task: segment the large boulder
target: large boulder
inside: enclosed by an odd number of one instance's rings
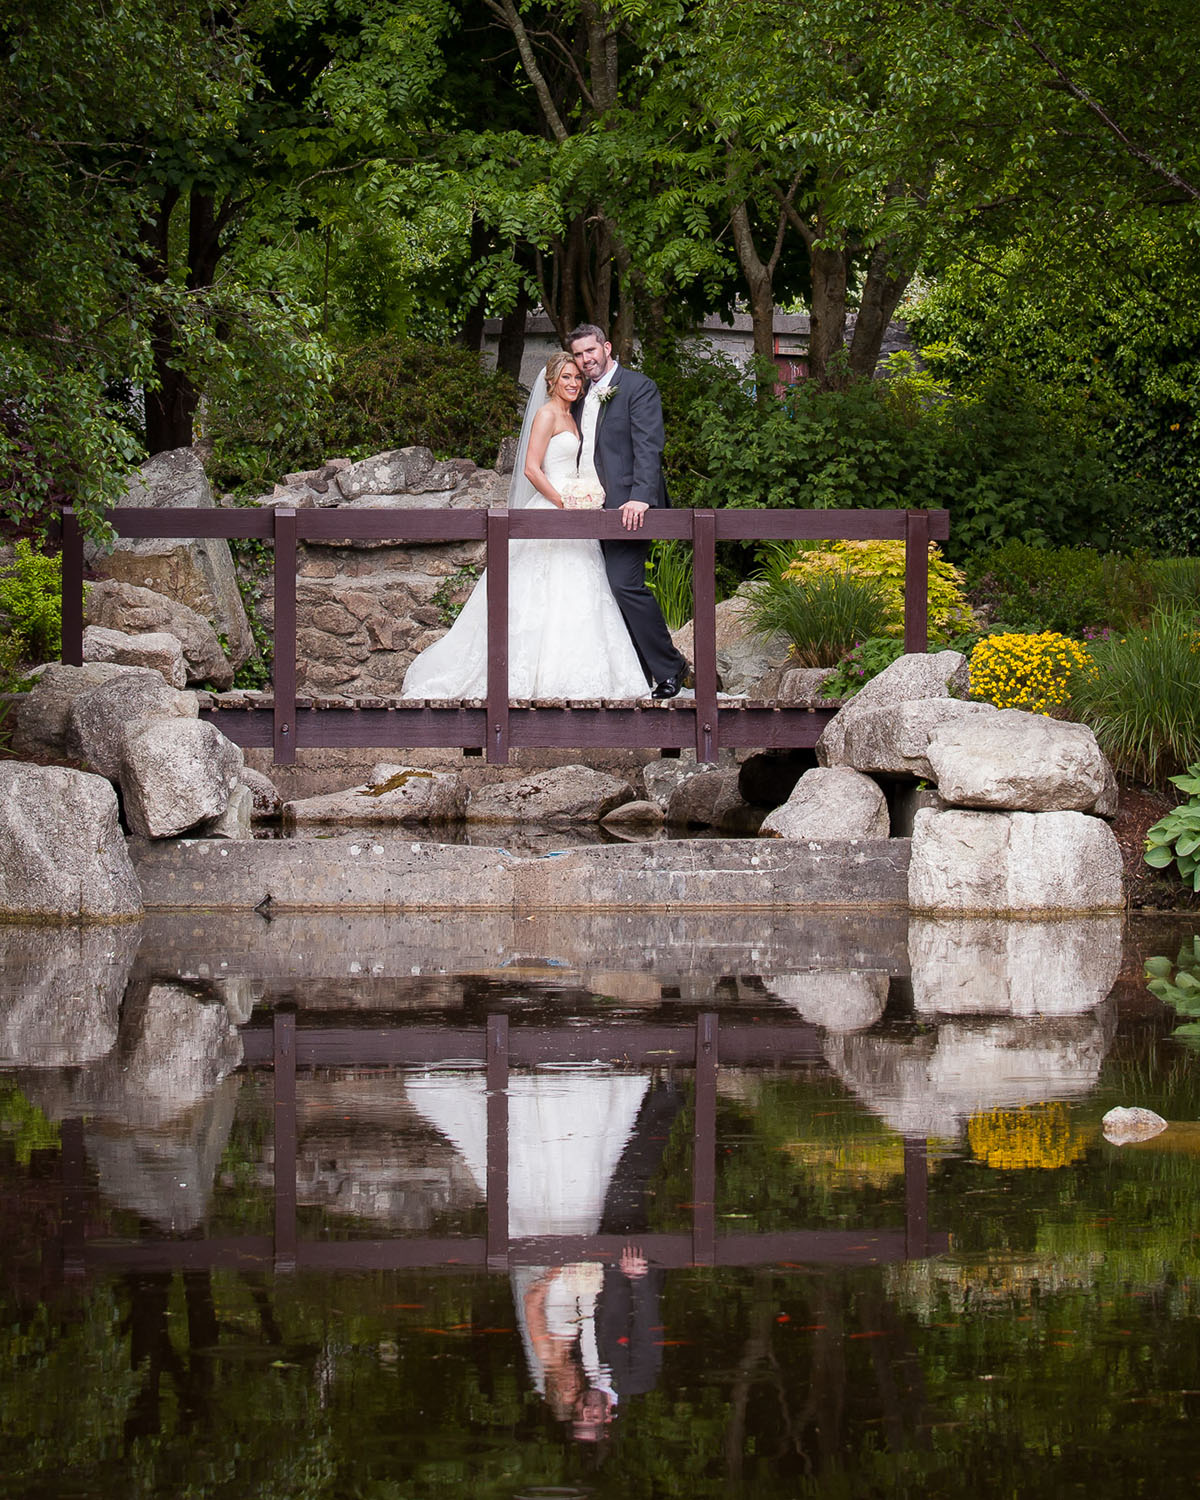
[[[154,590],[110,579],[102,579],[88,587],[85,605],[85,623],[127,633],[166,632],[176,637],[182,645],[188,682],[208,684],[214,691],[227,691],[233,684],[233,669],[210,622],[195,610]]]
[[[65,768],[33,766],[17,762],[0,762],[0,915],[9,920],[105,922],[133,919],[142,916],[141,890],[119,828],[116,793],[104,778]]]
[[[251,790],[253,802],[252,809],[252,817],[271,818],[279,815],[283,800],[271,779],[264,774],[250,767],[242,767],[241,782]]]
[[[570,765],[538,772],[519,780],[492,785],[475,793],[468,804],[467,816],[471,821],[559,825],[572,822],[597,822],[614,808],[635,799],[633,788],[625,781],[582,765]]]
[[[908,940],[914,1008],[919,1016],[982,1014],[1024,1016],[1083,1014],[1107,999],[1118,976],[1122,954],[1122,920],[1116,915],[1080,917],[1050,921],[1016,921],[1006,918],[913,917],[909,924]]]
[[[849,972],[818,970],[805,973],[763,975],[763,984],[767,991],[795,1011],[805,1020],[829,1032],[840,1033],[867,1029],[880,1019],[886,1007],[890,979],[886,973],[861,971]]]
[[[681,779],[672,792],[665,810],[665,818],[668,825],[674,827],[711,827],[735,834],[751,834],[757,831],[761,818],[761,809],[753,809],[740,795],[738,770],[731,768],[698,767],[694,774]]]
[[[822,765],[850,764],[843,752],[844,739],[850,726],[859,716],[874,710],[925,699],[966,698],[969,692],[969,671],[966,657],[956,651],[943,651],[934,653],[915,653],[902,656],[869,681],[841,709],[827,725],[817,744],[817,756]]]
[[[194,693],[179,691],[170,687],[159,673],[147,669],[127,668],[117,677],[77,695],[69,706],[64,740],[67,755],[114,782],[120,778],[122,759],[122,735],[131,724],[146,718],[197,719],[198,703]]]
[[[104,577],[147,588],[184,604],[208,620],[227,643],[229,659],[236,668],[253,655],[254,642],[238,586],[228,541],[221,538],[119,538],[107,556],[91,543],[86,554],[93,569]],[[191,447],[156,453],[129,481],[123,505],[150,509],[183,508],[210,509],[216,506],[201,463]]]
[[[889,817],[886,799],[878,784],[869,777],[848,767],[811,768],[800,778],[786,803],[769,813],[762,823],[760,833],[767,836],[795,839],[876,839],[889,837]]]
[[[748,694],[769,677],[776,683],[790,661],[790,641],[780,633],[765,639],[751,629],[746,616],[748,601],[740,592],[716,605],[716,665],[723,690],[730,694]],[[672,641],[689,662],[694,662],[694,624],[690,621],[672,634]]]
[[[1115,911],[1123,907],[1122,864],[1120,849],[1111,828],[1101,819],[1076,812],[1002,812],[920,810],[914,820],[909,871],[909,905],[912,912],[960,912],[964,914]]]
[[[164,632],[149,632],[130,634],[98,626],[88,626],[83,633],[83,661],[112,662],[127,666],[141,667],[157,671],[170,686],[176,689],[184,689],[187,679],[182,644],[174,635]]]
[[[442,823],[458,821],[464,817],[467,804],[467,789],[462,777],[452,772],[440,772],[381,762],[373,768],[370,778],[364,785],[333,793],[285,803],[281,812],[285,825],[334,824]]]
[[[213,724],[195,719],[146,718],[128,725],[120,738],[120,780],[125,813],[131,832],[150,838],[172,837],[225,812],[239,783],[244,761],[241,749],[225,738]]]
[[[36,1068],[77,1067],[105,1056],[116,1042],[121,1003],[142,935],[139,923],[97,926],[37,926],[0,924],[0,1065]]]
[[[252,822],[254,803],[253,791],[240,778],[232,792],[228,803],[223,812],[199,825],[199,832],[205,838],[229,840],[245,840],[253,837]]]
[[[1102,816],[1116,815],[1116,779],[1090,728],[1082,724],[1051,719],[1045,716],[1008,709],[937,724],[930,732],[926,754],[943,801],[952,806],[1023,811],[1065,811],[1094,812]]]
[[[863,772],[919,779],[932,779],[934,773],[927,754],[931,734],[939,727],[979,716],[990,722],[999,711],[989,704],[966,702],[946,697],[915,700],[868,710],[854,716],[837,742],[826,747],[824,754],[818,742],[818,757],[825,766],[846,765]]]
[[[24,760],[53,760],[68,757],[67,734],[70,709],[81,694],[127,674],[132,669],[113,663],[94,662],[79,667],[50,663],[39,669],[35,686],[27,693],[14,698],[10,711],[13,728],[12,747],[15,754]]]

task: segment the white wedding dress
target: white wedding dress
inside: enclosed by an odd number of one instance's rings
[[[649,686],[607,579],[598,540],[523,540],[509,544],[509,696],[513,698],[586,698],[617,699],[646,696]],[[404,698],[479,698],[487,695],[487,591],[484,573],[448,633],[414,659],[403,681]],[[541,466],[557,490],[577,475],[578,436],[564,432],[551,437]],[[552,510],[551,503],[539,494],[529,506]]]

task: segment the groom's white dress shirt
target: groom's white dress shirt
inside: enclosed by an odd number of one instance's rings
[[[599,413],[601,393],[608,387],[616,376],[619,368],[618,362],[614,360],[604,375],[590,385],[585,397],[580,425],[581,437],[581,450],[579,468],[581,476],[586,478],[597,477],[594,462],[595,439]]]

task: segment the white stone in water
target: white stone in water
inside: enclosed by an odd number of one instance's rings
[[[1168,1122],[1152,1110],[1140,1107],[1114,1107],[1103,1116],[1102,1123],[1104,1136],[1111,1144],[1122,1145],[1148,1140],[1159,1134],[1167,1128]]]

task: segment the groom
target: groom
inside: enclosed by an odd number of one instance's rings
[[[590,458],[605,492],[604,508],[619,510],[624,528],[631,533],[641,529],[647,508],[669,504],[662,474],[664,435],[661,401],[657,385],[644,374],[619,367],[602,328],[584,323],[568,334],[567,344],[590,384],[574,411],[582,436],[580,468],[585,473]],[[685,684],[688,664],[673,644],[660,607],[645,583],[645,564],[650,548],[645,541],[605,541],[602,545],[609,582],[655,698],[674,698]]]

